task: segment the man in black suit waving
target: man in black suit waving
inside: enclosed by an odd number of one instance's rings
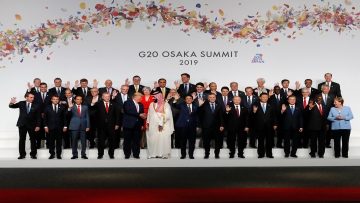
[[[180,97],[185,98],[186,95],[189,95],[196,91],[196,87],[195,85],[190,83],[189,81],[190,79],[190,75],[188,73],[185,73],[181,74],[181,77],[183,84],[181,84],[177,81],[174,82],[175,85],[178,92],[180,96]]]
[[[155,92],[160,92],[163,96],[164,99],[166,99],[169,92],[170,92],[170,88],[166,87],[166,79],[162,78],[161,78],[156,82],[155,80],[154,85],[154,87],[151,92],[152,95]]]
[[[39,131],[41,124],[41,118],[40,105],[33,102],[35,96],[31,93],[27,93],[25,99],[27,100],[16,103],[16,97],[11,98],[10,105],[9,103],[9,108],[19,108],[19,117],[17,122],[17,126],[19,129],[19,151],[20,155],[17,159],[24,159],[26,155],[25,147],[26,135],[28,133],[30,137],[31,145],[31,150],[30,155],[32,159],[37,159],[36,155],[37,153],[36,140],[36,136],[35,132]]]
[[[88,87],[88,80],[84,78],[80,80],[80,87],[78,87],[79,85],[79,80],[76,80],[75,83],[74,88],[73,86],[72,92],[73,94],[78,95],[83,97],[82,102],[83,100],[83,104],[85,104],[87,98],[91,98],[92,97],[90,92],[92,88]],[[94,81],[94,86],[97,81],[95,79]]]
[[[110,94],[106,92],[102,94],[102,101],[98,102],[97,98],[93,98],[90,108],[96,108],[98,111],[97,125],[99,133],[98,138],[98,159],[102,159],[104,154],[105,142],[106,137],[108,137],[109,143],[109,148],[108,152],[110,159],[114,159],[115,139],[115,130],[119,130],[119,111],[117,107],[114,102],[110,101]],[[115,96],[116,96],[117,92],[114,92]]]
[[[305,79],[304,84],[305,82],[305,87],[309,92],[309,97],[313,99],[315,95],[317,95],[319,92],[319,90],[315,88],[312,87],[312,80],[310,79]],[[297,81],[295,83],[296,89],[293,94],[293,95],[298,96],[302,96],[302,89],[300,87],[301,84]]]
[[[257,132],[258,140],[258,158],[263,158],[265,155],[265,149],[267,158],[274,158],[272,155],[272,150],[274,139],[274,132],[277,128],[277,118],[274,106],[268,103],[269,97],[267,93],[261,93],[259,98],[260,100],[259,104],[253,106],[252,119],[255,128]],[[266,147],[264,150],[264,141],[266,138]]]
[[[51,100],[52,104],[45,107],[44,114],[44,120],[43,118],[45,132],[48,133],[49,151],[50,155],[49,159],[54,159],[55,157],[55,140],[56,142],[56,151],[57,159],[61,159],[62,147],[62,138],[63,132],[67,132],[67,123],[66,106],[61,106],[59,103],[59,96],[55,95],[54,94],[51,98]]]
[[[26,97],[26,93],[30,93],[29,92],[34,94],[35,96],[35,94],[40,92],[40,88],[41,80],[40,78],[35,78],[33,81],[34,86],[31,86],[30,82],[29,81],[27,85],[28,87],[28,88],[25,94]]]
[[[252,87],[246,87],[245,90],[245,94],[241,99],[241,105],[246,108],[247,108],[247,111],[249,114],[253,112],[252,111],[253,105],[257,105],[259,103],[259,99],[257,95],[253,93],[253,91]],[[247,133],[247,135],[249,138],[250,147],[252,148],[256,148],[256,135],[255,128],[252,127],[253,123],[251,122],[249,122],[249,129]],[[247,142],[245,142],[245,147],[247,144]]]
[[[292,95],[288,96],[288,104],[282,104],[281,113],[283,117],[283,125],[282,125],[284,136],[284,146],[285,158],[288,158],[290,153],[290,142],[291,136],[293,140],[292,145],[291,155],[290,156],[294,158],[297,158],[296,154],[297,150],[299,137],[299,133],[303,131],[303,121],[302,110],[300,107],[296,106],[296,96]]]
[[[227,140],[227,144],[230,151],[229,156],[230,154],[229,158],[234,158],[235,150],[235,146],[236,138],[238,141],[238,157],[242,158],[246,158],[244,156],[244,149],[246,146],[247,133],[249,129],[249,122],[248,117],[249,119],[248,109],[240,104],[242,99],[238,96],[234,96],[232,104],[226,106],[226,117],[225,122],[226,120]]]
[[[224,110],[222,105],[216,103],[216,98],[215,94],[211,93],[208,96],[208,102],[205,102],[203,105],[199,104],[199,112],[200,126],[199,126],[202,130],[203,140],[205,151],[205,159],[209,159],[210,149],[210,142],[213,137],[215,141],[215,158],[217,159],[221,158],[219,156],[221,145],[222,140],[220,134],[224,129],[224,119],[223,114]]]
[[[321,87],[325,85],[329,86],[329,93],[335,96],[336,97],[342,97],[341,93],[340,84],[337,83],[332,81],[332,75],[331,73],[327,73],[324,75],[325,81],[325,82],[320,83],[318,86],[318,90],[320,90],[323,88]]]

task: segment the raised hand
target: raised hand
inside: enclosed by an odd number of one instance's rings
[[[217,95],[217,91],[216,90],[213,90],[210,92],[214,94]]]
[[[197,95],[194,91],[192,94],[193,99],[194,99],[198,96]]]
[[[177,92],[174,97],[175,99],[176,102],[180,97],[180,96]]]
[[[253,107],[253,111],[256,112],[258,110],[258,106],[254,105]]]
[[[16,97],[12,97],[10,101],[10,104],[12,104],[16,103]]]
[[[154,81],[154,88],[155,90],[158,86],[159,88],[159,85],[157,81]]]
[[[172,97],[171,93],[170,95],[169,93],[166,98],[166,100],[170,100]]]
[[[277,128],[277,126],[273,126],[273,129],[276,130]]]
[[[302,132],[303,130],[303,128],[299,128],[299,132]]]
[[[199,106],[203,105],[205,101],[204,99],[200,98],[198,98],[198,100]]]
[[[274,93],[272,88],[269,92],[269,97],[273,95]]]
[[[288,90],[287,93],[288,96],[291,96],[293,92],[290,90]]]
[[[118,91],[116,90],[115,89],[112,93],[112,96],[115,97],[118,95]]]
[[[281,110],[283,113],[286,109],[287,108],[285,104],[282,104],[282,108]]]
[[[29,81],[27,84],[29,90],[31,90],[32,87]]]
[[[177,80],[175,81],[174,82],[176,88],[177,90],[180,86],[180,84]]]
[[[75,86],[76,89],[79,85],[79,80],[76,80],[75,83],[74,87]]]
[[[67,81],[65,84],[65,88],[68,89],[69,89],[70,85],[70,81]]]
[[[99,82],[99,80],[98,82],[95,78],[93,81],[93,86],[96,87],[97,87],[97,86]]]
[[[279,85],[278,81],[277,83],[274,83],[274,86],[279,86]]]
[[[226,112],[228,112],[232,109],[231,108],[228,104],[226,107]]]
[[[207,89],[208,85],[207,82],[204,82],[204,89]]]
[[[130,85],[130,82],[128,78],[126,78],[125,83],[125,85]]]
[[[35,132],[38,132],[40,129],[40,127],[36,127],[35,130]]]
[[[315,105],[313,101],[311,100],[309,100],[309,104],[308,104],[310,109],[314,108]]]
[[[224,129],[225,128],[221,126],[220,128],[220,132],[222,132]]]
[[[89,132],[90,128],[86,128],[86,132]]]
[[[299,90],[300,89],[300,85],[301,85],[299,81],[297,81],[295,82],[296,90]]]
[[[115,125],[115,130],[118,130],[119,128],[119,126],[117,125]]]
[[[92,102],[92,104],[94,104],[98,102],[98,97],[93,97]],[[115,92],[114,90],[113,92]]]
[[[68,103],[68,107],[70,110],[73,106],[74,105],[72,101],[70,100]]]
[[[246,132],[250,131],[248,130],[250,129],[246,127],[244,130]]]

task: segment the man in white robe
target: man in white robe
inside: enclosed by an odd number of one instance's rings
[[[147,132],[146,134],[147,138],[147,142],[148,158],[161,158],[165,159],[169,158],[171,151],[171,135],[174,131],[174,127],[172,113],[170,105],[164,101],[163,95],[159,92],[153,92],[153,102],[150,104],[147,117]]]

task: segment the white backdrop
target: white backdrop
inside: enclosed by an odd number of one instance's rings
[[[187,72],[191,74],[191,83],[216,81],[219,89],[223,86],[228,86],[231,81],[238,81],[242,90],[246,86],[256,86],[256,79],[263,76],[266,80],[266,88],[272,88],[274,83],[286,78],[290,80],[292,89],[296,80],[303,84],[304,79],[311,78],[315,88],[323,79],[324,72],[332,72],[334,81],[340,83],[345,104],[351,106],[355,117],[360,110],[359,105],[355,105],[358,97],[352,90],[356,87],[359,59],[358,49],[360,41],[357,30],[345,31],[340,34],[324,23],[322,31],[308,27],[300,29],[294,28],[272,33],[269,38],[261,39],[256,42],[246,39],[240,39],[230,43],[228,37],[213,39],[210,34],[193,29],[186,33],[180,30],[190,27],[186,25],[171,26],[155,21],[151,22],[135,19],[131,29],[125,29],[126,21],[121,21],[121,27],[112,25],[95,28],[88,32],[79,32],[79,40],[68,38],[69,45],[64,45],[60,39],[50,47],[45,45],[43,54],[35,53],[31,50],[29,54],[20,55],[16,52],[0,60],[1,72],[0,88],[2,92],[0,122],[0,131],[15,131],[18,112],[7,107],[11,97],[15,96],[21,100],[29,82],[38,77],[49,84],[49,88],[53,86],[53,78],[58,77],[62,78],[63,82],[70,81],[72,87],[76,79],[87,78],[90,82],[90,87],[94,78],[100,81],[100,88],[106,79],[112,79],[114,88],[119,88],[126,78],[130,78],[134,75],[140,75],[142,79],[142,84],[152,86],[154,80],[163,77],[167,79],[169,88],[174,88],[174,80],[180,80],[180,73]],[[130,3],[123,1],[99,0],[79,1],[18,0],[14,1],[1,1],[0,5],[3,9],[0,13],[1,24],[0,29],[2,33],[11,30],[21,29],[30,30],[49,20],[61,19],[68,19],[70,15],[81,17],[85,12],[96,13],[95,5],[99,3],[109,6],[117,7]],[[218,17],[217,23],[224,24],[232,20],[243,23],[245,18],[249,19],[248,15],[253,16],[258,12],[258,19],[266,19],[266,12],[277,13],[273,8],[274,5],[283,7],[286,3],[300,12],[305,4],[310,11],[314,10],[313,4],[327,6],[328,2],[319,0],[285,1],[281,0],[223,1],[214,0],[184,1],[166,0],[161,4],[169,6],[169,2],[180,13],[178,6],[184,6],[185,12],[196,11],[213,20]],[[160,54],[164,51],[193,51],[197,53],[197,58],[139,58],[139,51],[156,51]],[[238,57],[228,58],[200,58],[200,51],[238,51]],[[348,2],[331,0],[330,5],[341,5],[349,11],[360,12],[360,1]],[[198,64],[191,66],[179,66],[179,60],[198,60]],[[250,63],[256,54],[262,54],[265,63]],[[355,118],[352,123],[355,130],[360,130]],[[79,7],[80,2],[86,2],[86,10]],[[294,39],[289,39],[286,35],[291,35],[295,30]],[[146,2],[133,0],[136,5],[141,2],[144,7]],[[224,12],[224,17],[219,16],[219,8]],[[15,18],[16,13],[21,16],[21,21]],[[196,3],[201,3],[201,8],[196,8]],[[224,22],[220,18],[226,18]],[[276,37],[279,41],[275,42]]]

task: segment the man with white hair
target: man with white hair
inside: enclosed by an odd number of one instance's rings
[[[325,73],[324,78],[325,78],[325,82],[320,83],[318,86],[318,90],[321,90],[323,85],[325,85],[329,86],[329,93],[333,95],[335,95],[335,97],[342,97],[341,93],[340,84],[337,83],[332,81],[332,74],[330,73]]]
[[[238,87],[238,83],[236,82],[232,82],[230,83],[230,87],[231,91],[230,89],[228,96],[229,94],[229,100],[233,101],[231,100],[236,96],[242,97],[246,94],[244,92],[239,90]]]
[[[102,94],[106,92],[110,94],[111,95],[114,95],[113,94],[113,92],[116,91],[118,91],[111,86],[113,85],[112,80],[108,79],[107,79],[104,84],[105,84],[105,87],[102,87],[98,89],[99,91],[99,95],[102,96]],[[111,100],[114,98],[111,96]],[[96,87],[95,85],[94,87]]]
[[[264,87],[265,82],[266,82],[264,78],[259,78],[255,81],[257,82],[257,87],[253,89],[254,94],[258,96],[262,95],[261,94],[261,93],[265,93],[269,94],[270,92],[270,90]]]

